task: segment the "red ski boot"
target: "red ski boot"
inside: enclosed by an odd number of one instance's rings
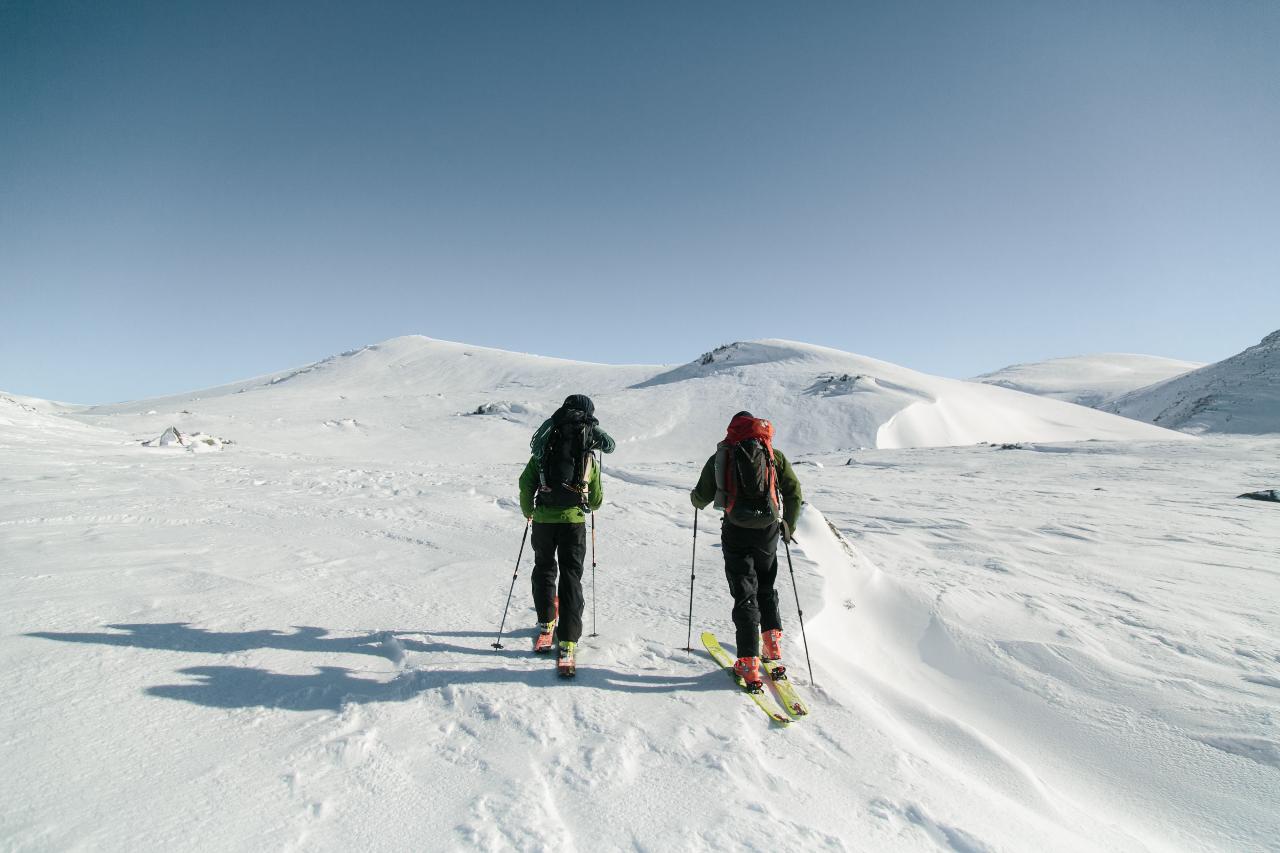
[[[576,664],[575,659],[576,643],[569,641],[560,641],[557,650],[557,670],[560,677],[565,678],[573,678],[576,674]]]
[[[538,623],[539,632],[534,641],[533,649],[535,653],[543,654],[551,651],[554,646],[554,632],[558,617],[558,595],[554,600],[554,614],[552,620],[546,623]]]
[[[760,673],[760,657],[739,657],[733,665],[734,674],[744,681],[746,690],[755,693],[763,692],[763,683]]]
[[[533,651],[537,653],[544,654],[550,652],[554,645],[554,638],[555,620],[547,623],[540,623],[538,627],[539,631],[534,641]]]
[[[765,664],[765,668],[772,680],[778,681],[787,679],[786,668],[781,663],[781,649],[780,645],[782,634],[781,629],[771,629],[762,633],[762,658]]]
[[[782,631],[779,629],[771,629],[761,633],[762,647],[762,659],[766,662],[781,661],[781,645]]]

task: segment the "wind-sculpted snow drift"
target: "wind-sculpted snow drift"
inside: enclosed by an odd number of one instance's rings
[[[269,376],[188,395],[87,408],[0,399],[0,660],[8,679],[0,719],[0,846],[7,849],[198,850],[743,850],[1265,849],[1280,832],[1275,727],[1280,533],[1267,506],[1234,498],[1274,470],[1276,441],[1190,437],[1051,399],[926,375],[850,353],[776,340],[728,345],[680,367],[592,365],[407,337]],[[814,713],[785,730],[776,730],[699,651],[683,651],[691,627],[733,637],[713,511],[701,514],[696,550],[688,491],[731,415],[742,407],[773,419],[809,500],[780,576],[788,667]],[[523,527],[514,488],[533,428],[569,393],[589,393],[620,448],[605,460],[605,507],[596,515],[595,570],[576,682],[561,684],[546,661],[530,654],[529,554],[512,578]],[[194,454],[140,446],[166,428],[233,438],[223,452]],[[514,579],[505,650],[490,648]],[[810,681],[795,603],[803,607],[816,684]],[[1021,446],[1003,454],[977,441]]]

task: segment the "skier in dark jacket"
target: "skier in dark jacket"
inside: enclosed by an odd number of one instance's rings
[[[781,660],[782,626],[775,583],[778,569],[777,548],[779,535],[790,541],[803,499],[799,481],[784,454],[772,448],[772,425],[742,410],[731,419],[726,439],[704,466],[699,481],[690,494],[693,505],[700,510],[713,502],[725,512],[722,522],[722,546],[729,589],[734,601],[732,616],[736,629],[737,659],[733,670],[755,690],[763,686],[760,674],[761,646],[765,660]]]
[[[616,444],[597,424],[591,399],[584,395],[571,395],[534,435],[530,448],[533,452],[519,480],[521,508],[525,517],[533,522],[531,539],[536,562],[532,573],[532,592],[539,625],[534,651],[550,652],[555,638],[558,666],[562,675],[573,675],[575,650],[582,631],[583,596],[582,579],[586,554],[586,514],[600,508],[603,498],[600,473],[593,451],[612,452]]]

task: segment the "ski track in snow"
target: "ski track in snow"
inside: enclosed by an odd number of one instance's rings
[[[1270,505],[1233,500],[1244,484],[1277,478],[1275,440],[1225,438],[1198,442],[1040,444],[793,454],[809,502],[792,552],[817,683],[809,682],[785,558],[779,575],[789,669],[813,714],[783,730],[771,724],[700,650],[685,652],[692,511],[687,496],[701,463],[605,458],[606,507],[598,514],[595,594],[587,565],[587,634],[596,605],[599,637],[583,637],[578,679],[561,683],[550,660],[531,655],[530,551],[524,551],[502,650],[492,649],[523,526],[513,497],[521,460],[499,463],[482,446],[510,426],[491,419],[459,459],[418,461],[402,450],[346,457],[245,444],[209,455],[139,447],[114,430],[66,421],[67,432],[0,433],[0,662],[7,679],[0,728],[0,848],[8,850],[829,850],[1265,850],[1280,833],[1280,604],[1280,528]],[[693,627],[733,640],[714,512],[700,517]],[[296,390],[369,353],[360,351],[280,384]]]

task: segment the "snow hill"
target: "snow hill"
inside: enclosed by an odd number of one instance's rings
[[[976,377],[972,380],[1091,407],[1096,407],[1121,395],[1202,367],[1202,363],[1184,361],[1154,356],[1122,353],[1102,353],[1014,365]]]
[[[118,442],[126,437],[119,435],[111,435],[99,427],[80,423],[66,416],[81,407],[0,392],[0,440],[13,444],[42,445],[54,445],[98,441]]]
[[[84,409],[0,399],[0,849],[17,851],[826,850],[1266,850],[1280,837],[1280,742],[1274,718],[1280,680],[1276,505],[1234,496],[1278,485],[1280,440],[1216,436],[1202,439],[1010,389],[931,377],[861,356],[777,340],[728,345],[680,367],[592,365],[405,337],[296,369],[189,395]],[[688,492],[730,415],[744,407],[775,419],[808,500],[779,579],[789,671],[813,713],[784,729],[772,725],[696,647],[702,629],[733,642],[715,512],[700,513],[697,540]],[[621,446],[607,461],[596,532],[578,679],[565,684],[529,649],[534,619],[516,486],[532,429],[567,393],[589,392]],[[143,445],[169,429],[233,440],[222,448]],[[799,633],[796,600],[803,608],[813,677]],[[510,589],[504,649],[492,647]],[[1027,441],[1007,451],[974,441]]]
[[[889,363],[828,348],[780,340],[734,343],[677,368],[587,364],[410,336],[349,352],[302,368],[188,394],[84,409],[73,417],[152,438],[172,425],[186,432],[198,430],[280,452],[306,447],[310,453],[382,459],[453,460],[458,446],[468,445],[484,461],[511,461],[526,451],[529,433],[570,393],[589,393],[603,423],[620,442],[616,460],[695,459],[706,454],[735,411],[746,409],[776,422],[779,446],[795,454],[848,448],[962,445],[986,442],[1170,439],[1168,431],[1113,416],[1004,389],[930,376]]]
[[[1103,409],[1128,417],[1195,434],[1209,433],[1268,434],[1280,433],[1280,330],[1265,337],[1260,343],[1234,356],[1174,378],[1126,394],[1104,405]]]

